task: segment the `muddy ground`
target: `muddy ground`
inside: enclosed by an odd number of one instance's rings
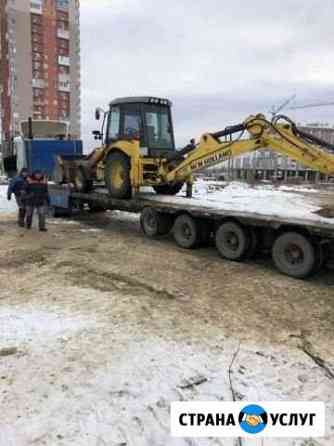
[[[118,212],[87,216],[70,221],[50,220],[48,233],[28,232],[16,226],[13,215],[1,215],[0,220],[0,330],[0,446],[51,445],[101,446],[236,445],[233,439],[172,439],[169,434],[169,402],[177,400],[232,400],[232,390],[238,400],[322,400],[327,404],[327,437],[317,439],[243,440],[242,445],[278,445],[309,446],[334,445],[334,274],[328,270],[307,281],[299,281],[280,275],[267,257],[241,264],[222,261],[213,248],[190,251],[180,250],[169,237],[154,241],[146,239],[141,233],[136,216]],[[228,373],[234,353],[236,358],[233,364],[230,383]]]

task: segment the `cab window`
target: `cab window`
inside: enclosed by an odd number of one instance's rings
[[[126,110],[124,116],[124,136],[131,137],[140,137],[141,131],[141,121],[140,112],[138,111],[130,111]]]
[[[109,117],[108,134],[108,140],[113,139],[115,139],[119,137],[120,125],[120,111],[119,107],[112,107],[110,111]]]
[[[173,147],[173,139],[171,131],[171,127],[170,116],[167,108],[157,108],[154,110],[146,110],[145,115],[146,127],[148,139],[149,146],[153,148],[163,148],[165,149]]]

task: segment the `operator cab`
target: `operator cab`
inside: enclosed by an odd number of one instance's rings
[[[166,157],[175,151],[175,145],[171,113],[171,103],[168,99],[164,99],[151,97],[129,97],[112,100],[111,104],[106,116],[106,125],[105,144],[107,145],[119,139],[140,139],[141,154],[144,156],[155,157]]]

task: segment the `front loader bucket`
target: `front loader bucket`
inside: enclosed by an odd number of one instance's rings
[[[78,169],[87,168],[88,164],[87,157],[84,155],[70,154],[72,155],[58,155],[56,158],[54,173],[53,177],[55,182],[58,184],[69,183],[73,183],[76,177]]]

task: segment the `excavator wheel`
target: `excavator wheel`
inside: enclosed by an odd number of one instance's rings
[[[171,216],[157,212],[156,210],[150,207],[146,207],[141,211],[140,221],[141,227],[144,233],[149,237],[153,238],[158,236],[167,234],[170,230],[172,226],[173,221]]]
[[[235,261],[239,261],[243,259],[247,254],[249,247],[250,242],[248,234],[245,228],[243,228],[240,224],[230,221],[221,224],[216,233],[215,239],[216,241],[216,246],[221,256],[229,260]]]
[[[175,220],[173,228],[173,235],[176,242],[180,247],[187,249],[191,249],[196,247],[200,245],[202,241],[203,237],[203,227],[200,221],[197,220],[187,214],[180,214]]]
[[[128,157],[124,154],[120,152],[112,152],[107,158],[106,162],[105,171],[105,181],[110,195],[114,198],[122,199],[131,198],[132,192],[130,174],[130,162]]]
[[[166,195],[176,195],[182,188],[184,184],[183,182],[179,182],[177,183],[170,184],[158,185],[153,187],[155,191],[157,194]]]
[[[92,190],[93,186],[93,181],[88,179],[85,171],[83,167],[79,167],[76,172],[75,175],[74,179],[74,183],[76,191],[84,193],[89,192]]]
[[[275,242],[272,250],[272,254],[274,262],[279,271],[285,274],[295,278],[301,279],[305,278],[313,273],[315,269],[317,261],[317,255],[315,247],[311,240],[304,235],[296,232],[286,232],[278,237]]]

